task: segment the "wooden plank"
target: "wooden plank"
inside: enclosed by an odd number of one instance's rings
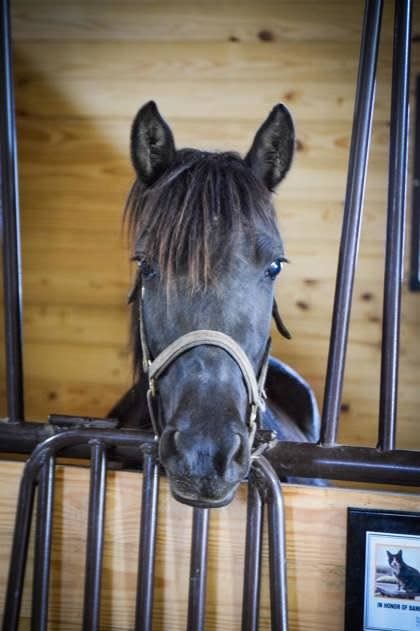
[[[148,1],[102,2],[17,0],[13,3],[15,70],[18,111],[24,268],[26,400],[29,417],[42,418],[52,411],[104,414],[131,380],[127,346],[128,311],[125,301],[130,282],[129,249],[120,231],[122,209],[133,175],[128,156],[129,128],[135,112],[142,103],[154,97],[174,129],[177,145],[247,151],[258,125],[277,101],[285,100],[294,115],[299,143],[293,167],[275,202],[291,265],[282,273],[277,292],[283,316],[295,335],[289,344],[275,336],[275,351],[312,382],[318,399],[322,399],[347,162],[363,3],[264,0],[257,4],[251,0],[225,3]],[[378,98],[352,321],[344,401],[342,435],[346,442],[372,441],[376,430],[383,254],[385,224],[390,65],[393,3],[385,3],[384,26],[379,57]],[[404,290],[403,303],[399,440],[405,445],[417,444],[416,418],[420,397],[415,378],[419,369],[417,338],[419,312],[416,297]],[[0,414],[5,414],[4,355],[0,354]],[[413,41],[414,74],[420,66],[420,45]],[[414,34],[420,29],[419,12],[414,12]]]
[[[416,495],[334,488],[315,488],[285,485],[290,623],[292,631],[334,631],[342,627],[344,605],[346,510],[348,506],[419,511],[419,501]],[[101,628],[124,630],[133,626],[140,503],[140,475],[131,473],[113,472],[108,474],[108,482]],[[71,467],[59,467],[57,476],[56,513],[54,524],[51,607],[51,629],[73,631],[80,628],[84,547],[88,493],[88,470]],[[231,506],[212,512],[209,546],[209,575],[207,629],[237,630],[240,625],[241,577],[242,572],[246,489],[242,486]],[[158,530],[155,613],[156,629],[185,629],[191,510],[169,498],[167,486],[163,479],[159,504],[160,514]],[[3,598],[18,481],[22,467],[21,463],[0,462],[0,473],[3,483],[0,489],[0,598]],[[269,629],[267,547],[264,546],[263,594],[261,629]],[[29,592],[27,588],[23,605],[23,616],[29,617]],[[32,577],[30,572],[26,583],[29,589]],[[328,527],[328,544],[324,537]]]
[[[31,40],[16,43],[15,52],[15,74],[18,87],[36,80],[46,75],[56,80],[63,74],[69,80],[87,80],[113,81],[124,67],[124,80],[128,83],[150,81],[173,81],[174,77],[181,81],[215,81],[239,83],[243,81],[295,83],[306,82],[309,75],[314,81],[331,82],[340,82],[344,73],[351,84],[356,80],[359,46],[357,42],[324,41],[318,42],[300,40],[295,42],[281,41],[270,44],[270,53],[258,42],[234,43],[222,42],[217,45],[205,41],[183,42],[129,41],[123,42],[118,40],[82,41]],[[381,56],[381,71],[384,80],[388,81],[391,75],[392,61],[392,48],[387,46]]]
[[[71,380],[64,380],[58,370],[55,375],[50,375],[46,378],[31,376],[26,379],[25,386],[25,402],[27,419],[39,422],[46,422],[50,414],[65,414],[98,417],[106,417],[117,402],[130,388],[132,384],[131,370],[127,369],[127,378],[125,383],[117,384],[113,382],[107,384],[87,382],[83,370]],[[1,400],[5,402],[4,381],[1,381],[0,388]]]
[[[53,176],[56,169],[75,168],[81,163],[93,175],[98,171],[108,169],[108,175],[132,173],[129,158],[129,135],[132,118],[143,102],[133,103],[133,109],[122,118],[101,120],[100,132],[92,119],[45,119],[34,116],[18,116],[19,158],[28,178],[34,170],[36,174],[49,167]],[[201,149],[238,151],[243,154],[250,148],[255,132],[263,120],[255,112],[250,119],[224,118],[219,119],[174,117],[161,108],[163,115],[171,126],[178,146],[195,146]],[[302,156],[310,157],[314,160],[322,152],[322,159],[333,152],[340,156],[348,155],[351,130],[351,118],[331,121],[326,118],[319,120],[311,119],[309,111],[303,118],[296,116],[292,105],[291,110],[294,121],[298,142],[294,160],[300,160]],[[372,149],[374,160],[387,155],[389,136],[389,122],[376,121],[373,126]],[[263,115],[268,115],[269,109]]]
[[[343,78],[338,82],[314,81],[309,77],[305,83],[285,81],[280,77],[277,83],[261,81],[257,86],[255,80],[231,82],[202,80],[198,91],[194,80],[180,80],[162,81],[158,78],[138,83],[129,82],[121,75],[108,82],[95,79],[72,79],[65,76],[56,77],[53,90],[41,77],[22,85],[16,95],[16,103],[19,114],[34,115],[44,118],[74,119],[87,118],[94,120],[132,115],[137,104],[153,99],[160,103],[163,112],[175,117],[186,116],[193,118],[199,117],[248,119],[257,116],[262,120],[275,103],[281,101],[293,108],[296,116],[303,118],[310,111],[312,119],[325,120],[325,110],[328,106],[328,119],[336,121],[352,117],[354,101],[354,86]],[[381,121],[388,121],[389,113],[388,103],[389,91],[383,84],[379,84],[377,90],[377,100],[376,118]],[[219,99],[223,93],[223,104]]]
[[[216,3],[211,6],[204,2],[166,2],[142,3],[122,2],[117,5],[108,2],[101,4],[79,2],[65,3],[39,2],[35,13],[30,2],[21,0],[13,5],[13,19],[14,35],[17,40],[28,39],[51,39],[62,40],[89,39],[159,41],[185,41],[208,40],[218,42],[231,39],[245,41],[260,41],[262,46],[267,46],[272,39],[292,41],[311,40],[329,40],[340,41],[344,38],[359,42],[363,11],[361,1],[352,4],[332,2],[262,2],[257,5],[249,0],[237,2]]]

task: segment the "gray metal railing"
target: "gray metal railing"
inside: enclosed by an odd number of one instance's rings
[[[26,463],[20,485],[3,621],[3,631],[14,631],[18,629],[29,536],[31,527],[35,489],[38,485],[34,573],[31,621],[31,630],[48,631],[48,601],[53,519],[55,459],[65,447],[84,445],[90,449],[91,459],[83,616],[82,631],[96,631],[100,629],[101,580],[106,498],[106,472],[107,450],[119,446],[131,446],[143,454],[143,485],[141,515],[138,581],[136,600],[135,631],[152,631],[153,591],[159,481],[156,443],[152,434],[112,429],[92,429],[88,427],[64,430],[40,443]],[[258,630],[260,583],[262,506],[267,505],[269,542],[271,615],[272,631],[287,631],[287,591],[283,500],[279,480],[271,465],[262,455],[253,461],[250,483],[245,552],[245,566],[254,570],[244,574],[243,620],[242,628],[247,631]],[[209,516],[209,509],[193,508],[193,517],[187,627],[188,631],[200,631],[204,630]]]

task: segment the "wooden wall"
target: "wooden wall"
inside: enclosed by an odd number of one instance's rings
[[[294,336],[290,343],[275,337],[275,352],[312,382],[321,405],[322,399],[347,162],[363,2],[328,1],[232,0],[225,2],[161,1],[13,0],[14,51],[22,213],[26,408],[28,418],[43,419],[51,412],[104,415],[131,382],[128,348],[126,297],[130,281],[129,251],[121,230],[121,213],[132,176],[128,155],[129,125],[138,107],[153,97],[173,127],[178,144],[246,151],[258,125],[275,103],[282,100],[292,111],[297,127],[298,149],[292,171],[276,198],[281,226],[291,262],[278,284],[278,297],[283,315]],[[392,2],[386,1],[372,153],[344,395],[341,441],[373,445],[376,435],[386,194],[387,141],[389,125],[389,84],[391,72]],[[415,429],[420,398],[418,383],[420,363],[417,333],[420,322],[419,297],[404,289],[403,310],[399,447],[420,447],[419,433]],[[414,66],[419,69],[418,36],[413,45]],[[5,389],[2,377],[0,414],[5,414]],[[416,13],[414,33],[419,33],[420,21]]]
[[[387,509],[419,510],[419,496],[356,490],[285,486],[290,631],[342,631],[345,601],[346,509],[350,506]],[[107,510],[103,576],[101,630],[106,631],[127,631],[133,629],[136,582],[141,479],[137,473],[113,472],[108,475]],[[77,631],[81,628],[88,479],[88,470],[60,467],[57,480],[52,560],[49,631]],[[240,628],[241,610],[246,487],[242,487],[231,506],[211,511],[210,523],[206,631],[236,631]],[[157,559],[155,589],[154,629],[176,631],[186,629],[191,518],[192,510],[170,499],[164,479],[161,486],[159,520],[157,536]],[[2,611],[18,483],[22,464],[0,462],[0,475],[3,483],[0,489],[0,612]],[[267,548],[264,547],[260,631],[270,629]],[[21,631],[30,629],[31,573],[28,571],[23,603]]]

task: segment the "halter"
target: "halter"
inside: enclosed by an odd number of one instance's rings
[[[265,402],[266,396],[264,388],[268,367],[268,363],[271,345],[271,341],[269,337],[266,343],[260,370],[257,375],[247,355],[239,344],[230,336],[220,331],[203,329],[192,331],[179,337],[152,359],[146,336],[143,311],[143,307],[145,288],[142,282],[140,270],[128,300],[130,304],[138,294],[139,333],[142,356],[142,365],[143,371],[148,378],[147,403],[154,433],[157,441],[163,430],[159,425],[157,409],[158,394],[157,381],[169,366],[182,354],[198,346],[212,346],[222,349],[235,361],[241,372],[247,390],[249,411],[247,423],[250,449],[253,446],[256,432],[260,425],[260,417],[265,408]],[[274,301],[273,313],[277,326],[285,337],[291,337],[281,320],[277,307]]]

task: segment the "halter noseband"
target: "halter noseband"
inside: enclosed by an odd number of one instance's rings
[[[152,360],[146,336],[143,313],[144,286],[141,281],[141,273],[139,272],[134,288],[129,297],[129,302],[133,301],[136,294],[138,294],[139,312],[139,332],[143,363],[143,371],[148,377],[149,385],[147,393],[147,399],[153,430],[157,440],[161,433],[156,412],[157,391],[156,382],[162,374],[181,354],[201,345],[218,347],[225,351],[236,363],[240,370],[247,390],[249,410],[247,425],[249,433],[249,444],[252,449],[259,419],[259,412],[264,411],[266,398],[264,387],[267,371],[271,340],[267,340],[261,368],[257,377],[248,356],[237,342],[225,333],[215,330],[195,330],[181,336],[171,343]]]

